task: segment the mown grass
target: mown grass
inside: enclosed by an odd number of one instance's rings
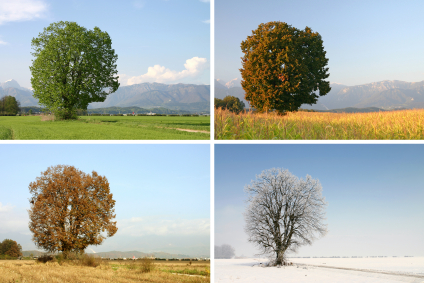
[[[122,116],[113,117],[101,116],[84,116],[72,121],[42,121],[41,116],[5,116],[0,118],[0,139],[33,140],[182,140],[209,139],[210,117],[170,117],[160,116],[156,117],[142,116],[132,116],[128,117]]]
[[[272,113],[265,114],[251,113],[242,113],[237,115],[226,110],[215,109],[215,139],[277,140],[374,140],[405,140],[424,139],[424,109],[365,113],[330,113],[308,112],[295,112],[282,116]]]
[[[77,265],[70,265],[63,262],[61,266],[56,262],[38,263],[33,260],[23,261],[9,260],[0,261],[0,283],[5,282],[95,282],[120,282],[124,283],[129,282],[148,282],[157,283],[174,282],[203,283],[210,282],[210,276],[196,276],[182,275],[175,272],[168,272],[168,270],[175,270],[184,266],[193,270],[210,270],[210,266],[209,262],[201,262],[194,264],[190,267],[181,262],[155,262],[155,268],[149,272],[142,272],[137,266],[143,264],[139,261],[104,261],[104,263],[96,267],[92,267]],[[136,265],[135,268],[129,268],[130,265]]]

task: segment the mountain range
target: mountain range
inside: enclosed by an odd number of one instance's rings
[[[307,109],[323,110],[347,108],[347,107],[362,108],[366,108],[373,107],[387,110],[400,109],[424,108],[424,81],[418,82],[408,82],[396,80],[390,81],[383,81],[354,86],[348,86],[336,83],[331,83],[331,91],[326,95],[319,98],[317,103],[313,105],[302,105],[302,108]],[[215,80],[215,97],[222,98],[228,95],[236,96],[244,101],[246,105],[250,105],[244,99],[244,91],[238,83],[231,87],[226,86],[221,80]]]
[[[173,110],[185,110],[195,112],[204,112],[210,110],[210,85],[176,84],[170,85],[158,83],[143,83],[134,85],[121,87],[115,92],[107,96],[105,102],[97,102],[89,104],[88,109],[111,107],[129,107],[134,106],[146,108],[157,108],[161,107]],[[21,104],[21,106],[38,106],[38,100],[33,97],[31,90],[23,88],[14,80],[10,80],[0,85],[0,97],[8,95],[14,96]]]
[[[174,254],[163,252],[157,252],[147,253],[136,251],[112,251],[108,252],[88,253],[87,254],[101,257],[110,258],[133,258],[133,256],[137,258],[142,258],[148,256],[152,256],[152,255],[157,258],[181,258],[179,259],[186,258],[192,258],[191,256],[183,254]],[[33,256],[40,256],[44,254],[46,252],[43,252],[35,250],[31,250],[27,251],[22,251],[24,257],[29,256],[33,253]],[[208,254],[200,257],[205,258],[209,258]]]

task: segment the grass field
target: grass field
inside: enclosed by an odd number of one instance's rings
[[[215,109],[215,139],[277,140],[353,140],[405,140],[424,139],[424,109],[366,113],[330,113],[308,112],[299,112],[289,113],[284,116],[279,116],[274,113],[266,114],[262,114],[244,113],[237,115],[226,110]]]
[[[42,116],[2,116],[0,119],[0,139],[27,140],[193,140],[201,139],[205,140],[210,138],[210,117],[156,116],[81,116],[78,120],[68,121],[42,121]]]
[[[141,272],[139,261],[105,261],[97,267],[77,266],[65,264],[60,265],[56,262],[38,263],[34,260],[2,260],[0,263],[0,282],[72,282],[140,282],[163,283],[174,282],[203,283],[210,282],[210,262],[200,261],[199,262],[193,261],[191,265],[187,262],[183,261],[155,261],[153,271],[145,273]]]

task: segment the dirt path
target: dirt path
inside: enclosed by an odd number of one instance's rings
[[[196,132],[210,134],[210,132],[201,130],[184,129],[178,128],[173,128],[175,129],[181,131],[192,132]],[[172,129],[172,128],[168,128],[171,129]]]

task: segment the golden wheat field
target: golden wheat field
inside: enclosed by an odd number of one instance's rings
[[[264,140],[302,139],[307,140],[407,140],[424,139],[424,109],[405,110],[395,111],[364,113],[336,113],[314,112],[294,112],[281,116],[274,113],[263,114],[247,112],[239,114],[235,114],[227,110],[215,109],[215,139],[231,139]]]
[[[86,282],[150,282],[154,283],[177,282],[198,283],[210,282],[210,261],[201,261],[192,263],[181,261],[155,261],[151,272],[144,272],[140,269],[142,264],[138,261],[104,261],[96,267],[82,266],[63,263],[60,266],[58,262],[39,263],[34,260],[2,260],[0,263],[0,282]]]

